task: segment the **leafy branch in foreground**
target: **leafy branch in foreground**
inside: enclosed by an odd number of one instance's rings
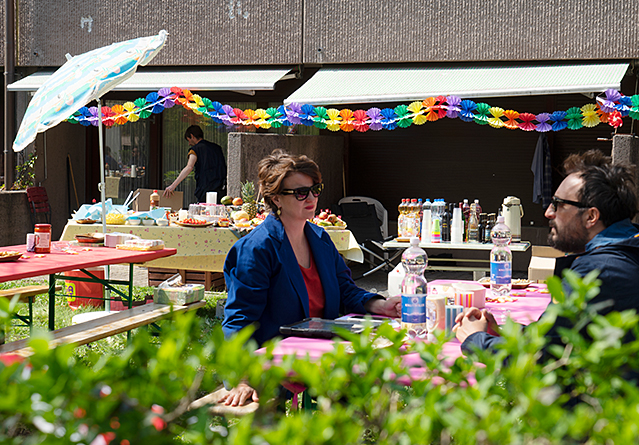
[[[272,359],[272,342],[264,355],[255,355],[249,329],[226,340],[218,326],[205,341],[197,341],[202,322],[189,313],[164,326],[159,342],[151,342],[145,330],[138,330],[131,344],[118,355],[90,354],[80,362],[74,358],[72,346],[47,350],[46,335],[33,337],[37,353],[26,362],[0,367],[0,383],[6,388],[0,402],[0,441],[8,443],[91,443],[97,439],[113,443],[280,443],[303,444],[365,443],[392,444],[433,443],[473,443],[492,444],[515,443],[634,443],[638,429],[639,391],[630,379],[639,367],[636,313],[632,311],[601,316],[590,310],[589,300],[597,295],[598,283],[594,274],[585,278],[566,276],[573,290],[566,293],[558,278],[548,284],[558,304],[550,306],[545,317],[524,329],[510,320],[501,329],[505,341],[496,353],[486,352],[471,357],[447,358],[443,349],[448,338],[442,332],[435,341],[403,345],[404,334],[386,326],[360,335],[344,334],[352,344],[340,343],[316,361],[286,357],[276,364]],[[211,417],[206,408],[191,411],[185,410],[191,400],[215,389],[223,379],[233,385],[246,378],[260,393],[260,410],[234,421]],[[316,411],[285,412],[276,408],[280,384],[289,380],[307,387],[317,406]],[[577,328],[555,328],[558,319],[569,319]],[[547,338],[557,329],[560,341],[547,346]],[[392,346],[377,349],[381,337]]]

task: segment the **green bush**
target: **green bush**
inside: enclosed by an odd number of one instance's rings
[[[637,340],[621,342],[627,331],[637,334],[637,315],[632,311],[601,316],[586,309],[588,300],[598,292],[598,282],[593,274],[582,280],[570,274],[566,277],[576,290],[565,296],[558,278],[548,284],[559,304],[551,306],[541,321],[525,329],[510,321],[503,328],[504,343],[496,353],[482,353],[442,364],[443,333],[435,343],[420,342],[401,349],[404,334],[382,325],[374,335],[368,330],[363,335],[343,334],[353,342],[350,349],[343,343],[317,361],[287,357],[279,364],[271,363],[273,342],[267,346],[267,354],[255,356],[249,329],[226,341],[217,326],[200,342],[201,323],[191,312],[165,325],[159,342],[152,342],[143,329],[119,355],[90,354],[81,362],[74,358],[72,346],[47,350],[46,333],[34,335],[32,344],[38,352],[25,363],[0,368],[3,395],[0,399],[0,443],[92,443],[100,433],[104,443],[212,443],[331,444],[335,443],[424,444],[601,443],[634,443],[639,432],[637,387],[623,378],[625,372],[638,369]],[[211,417],[205,408],[186,412],[189,401],[215,389],[223,379],[235,385],[244,377],[260,393],[260,410],[233,422]],[[316,404],[316,410],[284,413],[273,400],[279,392],[279,383],[288,377],[306,385]],[[541,360],[546,334],[557,315],[571,316],[578,327],[561,332],[566,345],[550,347],[547,361]],[[405,354],[419,353],[425,367],[422,378],[405,387],[412,371],[402,362]],[[375,350],[372,341],[383,336],[394,344],[390,347]],[[578,328],[586,326],[590,339],[582,338]],[[8,303],[0,301],[0,313],[9,311]]]

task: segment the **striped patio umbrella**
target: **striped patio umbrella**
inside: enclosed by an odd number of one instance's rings
[[[92,101],[97,99],[99,118],[98,122],[101,171],[101,188],[103,232],[106,232],[105,198],[104,155],[100,97],[117,85],[132,76],[140,65],[144,66],[151,61],[163,46],[169,33],[163,29],[158,35],[119,42],[72,57],[67,54],[67,62],[50,77],[36,92],[28,106],[13,144],[14,151],[18,152],[34,141],[38,133],[43,132],[65,120]]]

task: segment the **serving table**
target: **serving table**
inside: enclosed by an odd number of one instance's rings
[[[51,253],[41,255],[26,251],[26,246],[22,245],[3,247],[6,251],[17,251],[23,254],[22,258],[15,261],[0,263],[0,282],[10,281],[41,276],[49,274],[49,291],[48,326],[50,330],[55,330],[55,297],[56,281],[68,279],[61,273],[73,270],[80,269],[85,276],[81,277],[73,277],[74,281],[96,282],[103,285],[131,303],[133,288],[133,265],[137,263],[143,263],[175,255],[177,249],[167,248],[155,251],[133,251],[102,247],[69,248],[69,242],[52,242]],[[128,280],[122,280],[100,279],[86,269],[95,267],[112,265],[117,264],[129,264],[129,275]],[[113,287],[114,284],[127,286],[128,291],[126,295]]]
[[[429,256],[429,264],[427,268],[429,270],[468,271],[473,272],[473,279],[478,280],[490,271],[490,263],[489,252],[493,247],[493,243],[452,243],[448,242],[436,243],[419,242],[419,246],[425,250]],[[384,242],[383,247],[389,249],[405,249],[409,247],[411,243],[394,240]],[[526,252],[532,244],[526,240],[518,243],[512,243],[508,246],[513,253],[518,252]],[[454,252],[456,257],[450,258],[435,257],[436,253]],[[487,254],[482,258],[478,258],[477,252],[484,252]],[[458,265],[457,263],[469,264],[465,266]]]
[[[159,258],[148,262],[147,266],[169,269],[178,269],[199,271],[222,272],[226,256],[232,246],[239,238],[236,231],[229,228],[209,227],[183,227],[174,225],[164,226],[107,225],[107,233],[113,233],[117,232],[137,235],[144,239],[162,239],[167,247],[176,249],[176,255],[165,258]],[[347,230],[327,230],[340,255],[351,261],[363,262],[363,254],[351,232]],[[79,224],[71,220],[66,225],[60,239],[64,241],[73,241],[76,235],[102,231],[102,226],[98,224]]]

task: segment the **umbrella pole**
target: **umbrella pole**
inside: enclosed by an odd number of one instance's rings
[[[101,106],[101,99],[97,97],[98,111],[98,116],[99,122],[98,126],[99,144],[100,168],[100,176],[101,180],[99,188],[101,194],[102,212],[101,210],[103,234],[106,234],[106,211],[105,202],[106,198],[105,185],[105,163],[103,141],[103,128]],[[110,289],[106,289],[105,302],[105,311],[110,312]],[[105,273],[105,278],[108,282],[110,278],[110,266],[106,266]]]
[[[101,181],[99,187],[100,192],[101,196],[101,203],[102,207],[101,212],[103,233],[106,233],[106,218],[105,201],[106,197],[105,188],[105,165],[104,158],[103,135],[102,115],[101,108],[101,99],[99,98],[97,99],[98,109],[98,118],[99,120],[98,125],[99,145],[100,167],[100,175]]]

